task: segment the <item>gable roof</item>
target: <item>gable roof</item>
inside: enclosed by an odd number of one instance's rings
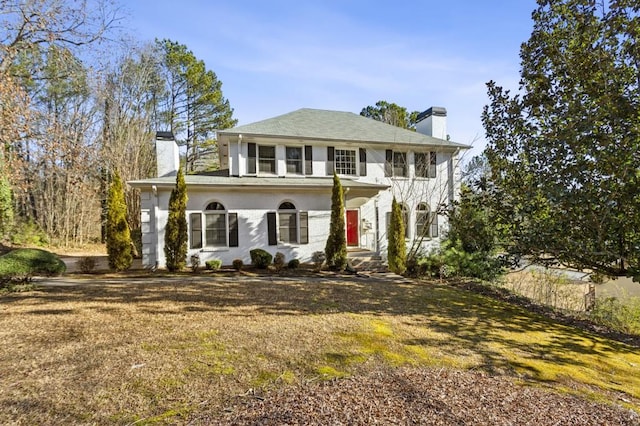
[[[368,142],[391,144],[410,144],[457,148],[470,148],[470,146],[425,135],[381,122],[349,112],[335,111],[304,108],[286,114],[249,124],[218,131],[218,139],[236,135],[276,137],[334,141],[345,141]]]

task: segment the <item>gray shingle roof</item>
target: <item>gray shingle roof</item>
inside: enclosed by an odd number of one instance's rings
[[[400,128],[349,112],[333,111],[304,108],[286,114],[249,124],[218,131],[218,138],[241,134],[245,135],[292,138],[300,138],[316,140],[369,142],[382,143],[416,144],[456,148],[470,148],[466,145],[428,136],[412,131]]]

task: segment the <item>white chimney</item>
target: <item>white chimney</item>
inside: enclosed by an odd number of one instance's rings
[[[179,166],[179,150],[174,138],[172,132],[156,132],[156,150],[157,172],[157,177],[176,176]]]
[[[445,107],[436,107],[434,106],[419,114],[417,120],[416,127],[416,131],[423,134],[437,138],[446,140],[448,139],[446,121],[446,117],[447,113]]]

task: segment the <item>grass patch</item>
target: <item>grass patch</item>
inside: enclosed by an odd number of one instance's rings
[[[187,423],[190,418],[218,414],[231,401],[254,389],[286,386],[311,380],[341,378],[388,366],[429,366],[479,369],[550,387],[617,404],[621,397],[637,410],[640,405],[640,350],[632,347],[556,323],[509,304],[444,285],[403,280],[322,277],[302,280],[289,277],[178,276],[110,277],[100,285],[87,278],[78,286],[45,288],[0,296],[0,372],[0,423],[44,424],[49,423]]]

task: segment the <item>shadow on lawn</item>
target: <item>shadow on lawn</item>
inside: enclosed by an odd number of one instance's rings
[[[400,316],[407,325],[428,328],[441,336],[402,339],[402,345],[441,349],[445,353],[464,357],[472,353],[481,358],[479,363],[484,370],[496,373],[518,373],[540,380],[547,380],[540,366],[549,363],[556,366],[587,367],[586,356],[595,355],[606,357],[608,352],[632,352],[632,348],[550,320],[511,304],[442,284],[413,281],[389,274],[369,277],[331,275],[311,277],[248,276],[208,277],[186,275],[113,278],[87,281],[82,285],[41,287],[37,291],[0,296],[0,305],[4,310],[13,303],[29,304],[29,313],[35,315],[67,315],[73,312],[73,308],[56,310],[48,306],[52,302],[62,302],[71,307],[75,301],[81,309],[93,309],[118,315],[119,311],[134,304],[136,310],[149,314],[178,315],[190,312],[215,312],[232,316],[279,315],[297,315],[345,313]],[[536,339],[537,333],[545,338]]]

